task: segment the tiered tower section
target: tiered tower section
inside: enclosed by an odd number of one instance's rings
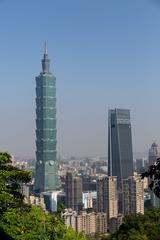
[[[60,185],[58,174],[58,168],[57,157],[56,144],[57,146],[56,135],[57,132],[56,127],[56,79],[49,70],[50,65],[50,61],[48,57],[47,48],[45,48],[44,56],[42,60],[42,71],[38,77],[36,77],[36,163],[35,184],[34,189],[38,192],[50,191],[59,189]]]

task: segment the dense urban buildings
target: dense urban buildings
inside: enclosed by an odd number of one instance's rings
[[[133,175],[133,162],[132,143],[131,126],[130,115],[130,111],[126,109],[111,109],[113,110],[109,110],[108,117],[108,170],[109,176],[117,176],[117,183],[118,189],[122,189],[122,179],[128,178],[128,177]]]
[[[123,210],[124,215],[127,215],[132,213],[135,214],[139,213],[144,214],[144,193],[143,180],[142,180],[140,175],[139,175],[130,176],[130,177],[126,179],[123,179]]]
[[[88,213],[85,211],[81,211],[79,214],[71,209],[66,209],[64,213],[62,213],[62,217],[66,226],[70,226],[75,230],[78,232],[84,232],[88,235],[95,235],[96,233],[100,234],[108,232],[107,231],[107,214],[105,213],[98,213],[92,212]]]
[[[60,183],[58,173],[57,153],[56,148],[57,141],[56,140],[56,83],[56,79],[50,71],[50,59],[49,61],[46,45],[44,55],[42,62],[42,71],[38,77],[36,77],[36,165],[35,182],[34,191],[40,192],[58,190],[60,186]]]
[[[143,183],[138,175],[133,177],[133,164],[132,141],[131,130],[130,111],[125,109],[115,109],[109,110],[108,125],[108,177],[107,174],[107,163],[99,159],[94,159],[88,158],[79,160],[73,157],[68,161],[63,161],[59,171],[64,187],[64,192],[60,190],[60,183],[58,173],[58,167],[56,145],[56,137],[57,133],[56,126],[56,79],[50,71],[50,61],[48,57],[47,49],[45,48],[44,56],[42,60],[42,71],[36,79],[36,158],[35,181],[34,188],[35,192],[41,193],[40,197],[35,196],[31,198],[33,203],[39,205],[44,203],[44,209],[51,212],[56,212],[59,203],[63,203],[67,208],[62,216],[66,225],[71,227],[79,232],[84,231],[86,234],[91,235],[106,233],[108,230],[112,232],[116,231],[122,222],[123,215],[118,212],[125,214],[144,212],[143,195]],[[137,161],[137,168],[140,169],[143,165],[141,160]],[[123,205],[123,208],[118,205]],[[123,212],[118,210],[123,209]],[[124,193],[122,195],[122,189]]]

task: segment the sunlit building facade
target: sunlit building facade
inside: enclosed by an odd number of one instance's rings
[[[141,175],[137,175],[139,174],[132,176],[126,179],[123,179],[123,214],[126,215],[133,213],[133,214],[137,214],[139,213],[144,214],[144,193],[143,180],[141,179]]]
[[[42,60],[42,71],[38,77],[36,77],[36,162],[35,185],[34,187],[35,191],[40,192],[58,190],[60,186],[60,183],[58,175],[58,167],[56,146],[57,144],[56,136],[57,132],[56,127],[56,78],[52,74],[49,69],[50,65],[50,61],[48,57],[47,49],[45,46],[45,51],[44,56]]]
[[[113,217],[117,217],[118,213],[118,208],[117,189],[117,178],[112,176],[106,177],[97,179],[97,211],[107,213],[108,220]]]

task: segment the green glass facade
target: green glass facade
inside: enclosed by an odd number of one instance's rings
[[[54,190],[60,189],[60,181],[58,175],[58,168],[57,157],[56,144],[57,146],[56,135],[57,132],[56,127],[56,79],[49,71],[49,66],[50,60],[48,59],[48,55],[45,50],[44,57],[42,60],[42,71],[38,77],[36,77],[36,165],[35,180],[35,184],[34,189],[39,192]]]

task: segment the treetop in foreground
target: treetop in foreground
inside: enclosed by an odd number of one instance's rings
[[[160,158],[158,158],[154,165],[151,165],[148,170],[141,174],[143,180],[145,176],[146,177],[149,178],[149,183],[150,181],[149,187],[159,199],[160,197]]]
[[[5,152],[0,152],[0,213],[2,213],[6,210],[10,208],[14,208],[20,206],[24,206],[23,200],[24,198],[21,191],[21,184],[30,182],[31,180],[31,173],[30,171],[22,170],[12,165],[11,155]]]
[[[71,228],[67,228],[62,220],[57,216],[45,213],[42,208],[35,206],[24,204],[24,197],[21,191],[21,185],[27,183],[31,181],[31,171],[22,170],[12,165],[11,155],[5,152],[0,152],[0,240],[63,240],[85,240],[88,238],[82,233],[77,233]]]

